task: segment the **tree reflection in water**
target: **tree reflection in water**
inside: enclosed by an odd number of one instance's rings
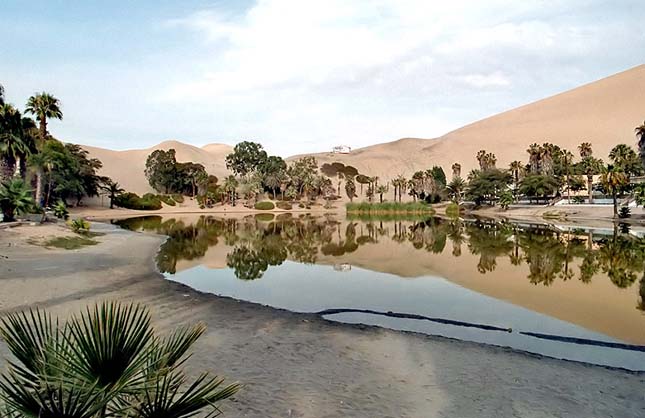
[[[226,257],[226,263],[241,280],[260,279],[269,267],[281,265],[287,259],[302,263],[316,263],[320,257],[341,257],[355,252],[363,246],[388,244],[410,245],[418,251],[443,255],[450,241],[450,257],[460,257],[465,246],[472,255],[479,256],[476,268],[482,274],[494,272],[500,259],[508,258],[512,267],[527,263],[529,271],[527,278],[532,284],[548,286],[559,280],[579,280],[583,283],[590,283],[596,275],[603,273],[619,288],[631,287],[640,277],[638,309],[645,311],[645,240],[617,230],[611,235],[601,235],[588,231],[573,230],[564,232],[547,226],[520,226],[505,222],[450,220],[436,218],[401,220],[356,219],[340,222],[331,217],[283,214],[276,217],[247,216],[241,219],[225,219],[207,216],[200,217],[191,223],[152,216],[113,221],[124,228],[139,231],[151,231],[168,236],[157,256],[157,264],[161,272],[175,274],[179,260],[196,260],[204,256],[209,248],[219,244],[231,247]]]

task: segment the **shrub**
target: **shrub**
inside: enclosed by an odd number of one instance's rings
[[[60,200],[54,205],[53,209],[53,213],[57,218],[67,220],[69,217],[69,212],[64,201]]]
[[[173,200],[177,203],[183,203],[184,201],[184,196],[180,194],[173,194],[172,196]]]
[[[102,302],[86,309],[66,320],[60,319],[43,310],[35,309],[18,313],[7,313],[0,325],[0,333],[13,357],[2,376],[2,417],[172,417],[213,416],[219,412],[218,406],[224,400],[234,395],[240,388],[239,383],[224,384],[224,379],[203,373],[196,379],[189,379],[183,368],[192,346],[204,334],[206,327],[201,323],[180,328],[163,337],[158,335],[153,326],[149,310],[138,304],[123,304],[115,302]]]
[[[627,206],[622,206],[619,211],[618,216],[623,219],[631,217],[631,211],[629,207]]]
[[[153,194],[149,193],[140,198],[136,193],[128,192],[118,196],[114,199],[114,203],[116,206],[128,209],[143,210],[158,210],[162,208],[161,200]]]
[[[276,203],[276,206],[280,209],[287,210],[291,210],[292,208],[292,203],[287,201],[280,201]]]
[[[81,218],[77,218],[68,222],[68,224],[72,230],[76,233],[86,233],[90,231],[90,227],[91,227],[89,222]]]
[[[268,201],[260,201],[262,202],[257,202],[254,207],[258,210],[271,210],[275,208],[275,206],[272,202]]]
[[[170,206],[174,206],[177,204],[171,195],[157,195],[159,196],[155,196],[164,203]]]
[[[451,203],[446,207],[445,211],[446,215],[452,218],[456,218],[459,217],[460,211],[459,205],[456,203]]]
[[[585,198],[581,196],[575,196],[572,198],[572,202],[575,204],[583,204],[585,202]]]

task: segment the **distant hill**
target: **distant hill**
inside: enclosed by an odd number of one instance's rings
[[[645,120],[645,64],[637,67],[583,86],[473,123],[434,139],[407,138],[357,149],[348,154],[336,154],[329,152],[310,154],[316,157],[320,164],[337,161],[355,167],[362,173],[388,180],[399,174],[409,176],[416,171],[440,164],[450,179],[452,163],[459,162],[462,166],[462,177],[477,166],[476,153],[482,148],[497,155],[499,167],[505,167],[515,159],[526,161],[528,156],[526,150],[531,143],[552,142],[577,154],[577,145],[583,142],[591,142],[597,156],[606,159],[610,149],[619,142],[635,146],[634,128]],[[176,148],[179,161],[194,161],[204,164],[208,172],[222,178],[227,173],[224,158],[233,148],[223,144],[212,144],[199,148],[176,141],[167,141],[147,150],[113,151],[86,146],[92,155],[102,160],[104,164],[103,174],[115,179],[126,189],[142,193],[150,190],[143,174],[146,156],[154,150]],[[302,155],[287,158],[292,160]]]
[[[153,191],[144,175],[145,163],[149,154],[158,149],[175,149],[177,160],[181,162],[191,161],[203,164],[208,173],[216,176],[220,179],[228,174],[225,164],[225,156],[232,151],[232,147],[224,144],[210,144],[201,148],[170,139],[150,148],[133,150],[117,151],[88,146],[83,146],[90,154],[90,156],[101,160],[103,165],[100,175],[108,176],[118,182],[124,189],[141,194]]]

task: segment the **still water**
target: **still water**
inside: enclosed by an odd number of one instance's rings
[[[161,247],[156,262],[168,279],[183,283],[197,290],[300,312],[317,312],[331,320],[376,325],[510,347],[549,356],[645,371],[645,240],[626,230],[591,230],[559,228],[546,225],[516,224],[477,220],[409,219],[340,219],[328,216],[300,216],[264,214],[237,219],[210,217],[165,218],[154,216],[115,221],[120,226],[131,230],[155,232],[170,237]]]

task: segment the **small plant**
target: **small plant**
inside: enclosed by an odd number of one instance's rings
[[[276,205],[279,209],[286,210],[291,210],[292,208],[292,203],[287,201],[280,201],[276,203]]]
[[[509,206],[513,203],[514,199],[512,193],[510,193],[512,192],[507,190],[502,193],[500,197],[498,202],[502,208],[503,210],[507,210]]]
[[[77,218],[68,222],[69,225],[73,232],[81,234],[83,233],[87,233],[90,231],[90,227],[91,227],[89,222],[81,218]]]
[[[619,211],[618,215],[620,219],[630,218],[631,216],[631,211],[629,207],[627,206],[622,206]]]
[[[171,206],[175,206],[176,204],[175,200],[174,199],[171,195],[160,195],[156,196],[160,201],[167,205]]]
[[[271,210],[275,208],[275,206],[272,202],[268,201],[260,201],[262,202],[257,202],[254,206],[255,209],[258,210]]]
[[[572,198],[572,202],[575,204],[583,204],[585,202],[585,198],[581,196],[575,196]]]
[[[57,218],[67,220],[69,217],[69,212],[64,201],[60,200],[54,205],[53,209],[53,213]]]
[[[6,314],[0,321],[0,334],[14,358],[10,361],[0,383],[0,409],[3,417],[157,417],[176,418],[219,414],[218,404],[236,393],[240,388],[239,384],[224,385],[224,379],[204,373],[191,382],[181,367],[189,356],[189,350],[207,328],[202,323],[182,327],[163,337],[155,333],[149,311],[141,305],[105,302],[80,312],[66,321],[60,320],[41,310]]]

